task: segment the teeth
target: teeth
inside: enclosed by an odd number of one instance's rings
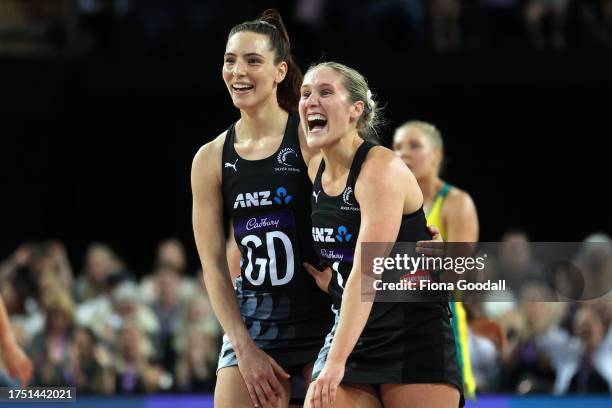
[[[253,87],[251,86],[253,85],[243,84],[235,84],[234,83],[233,88],[238,89],[245,89]]]
[[[308,121],[321,120],[326,120],[326,117],[320,114],[312,114],[308,115]]]

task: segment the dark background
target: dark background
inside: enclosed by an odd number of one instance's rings
[[[224,13],[198,41],[185,42],[186,34],[169,42],[147,42],[137,35],[134,20],[106,23],[93,49],[77,55],[58,52],[51,57],[0,57],[0,102],[1,178],[0,258],[6,257],[23,241],[56,238],[66,243],[72,261],[80,266],[85,248],[94,240],[109,243],[138,275],[149,271],[156,242],[168,236],[177,236],[187,244],[193,268],[198,264],[191,228],[190,164],[196,150],[240,117],[225,89],[220,73],[226,36],[231,25],[256,16],[261,7],[253,6]],[[445,179],[470,193],[478,208],[482,241],[496,241],[507,228],[524,228],[533,241],[580,241],[592,231],[612,232],[609,212],[610,167],[608,149],[611,130],[612,52],[574,47],[562,52],[530,50],[526,48],[469,50],[445,54],[407,46],[392,32],[372,38],[359,29],[336,31],[333,22],[316,31],[293,22],[290,12],[285,20],[293,40],[294,54],[303,68],[320,59],[342,61],[363,73],[385,107],[389,125],[384,133],[389,139],[394,128],[410,118],[431,121],[439,127],[446,143],[447,161]]]

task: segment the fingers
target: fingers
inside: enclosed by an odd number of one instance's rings
[[[332,407],[335,405],[335,401],[337,393],[338,386],[333,384],[331,384],[330,387],[330,392],[329,396],[330,402],[330,407]]]
[[[318,380],[313,383],[312,382],[313,390],[311,397],[311,407],[316,408],[321,408],[319,391],[320,392],[319,386],[319,382]]]
[[[322,407],[326,408],[330,407],[329,394],[329,384],[325,383],[321,388],[321,395]]]
[[[249,395],[254,406],[256,408],[262,407],[262,405],[255,390],[255,386],[254,386],[249,383],[245,381]]]
[[[275,374],[281,377],[282,378],[287,378],[287,379],[291,377],[274,359],[270,357],[270,361]]]
[[[274,381],[278,384],[278,388],[275,384],[271,386],[271,382],[265,381],[260,384],[263,391],[264,391],[267,402],[266,406],[268,405],[275,408],[277,401],[278,397],[282,392],[280,384],[273,375]]]
[[[19,376],[20,382],[22,387],[27,387],[30,381],[32,374],[33,369],[33,365],[31,361],[28,359],[23,365],[20,370]]]
[[[443,256],[445,252],[445,243],[441,240],[428,240],[426,241],[419,241],[416,243],[416,247],[415,251],[419,254],[423,254],[426,256],[436,257]]]
[[[429,232],[433,239],[438,235],[440,235],[440,231],[439,228],[434,225],[431,225],[427,227]]]
[[[255,392],[257,397],[258,405],[257,404],[254,406],[259,407],[264,407],[264,408],[269,406],[269,402],[266,396],[266,394],[262,387],[260,383],[258,383],[254,385]]]
[[[306,262],[303,262],[303,265],[306,270],[313,278],[317,279],[320,272],[310,264]]]

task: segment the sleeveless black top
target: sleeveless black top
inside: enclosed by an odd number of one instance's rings
[[[312,234],[317,253],[322,263],[330,265],[333,271],[329,289],[334,305],[339,308],[345,283],[352,269],[355,248],[361,223],[361,216],[360,207],[354,195],[355,187],[360,171],[370,149],[376,145],[366,141],[360,145],[356,152],[349,172],[345,189],[339,196],[328,196],[323,189],[321,179],[325,166],[324,160],[322,160],[313,185],[313,195],[311,199],[312,211]],[[432,239],[427,230],[424,212],[422,208],[411,214],[403,215],[399,233],[396,242],[413,242]]]
[[[241,276],[237,281],[237,291],[242,315],[256,344],[264,349],[303,350],[307,361],[313,361],[332,322],[329,297],[317,287],[314,281],[302,266],[302,261],[314,264],[317,258],[314,252],[310,232],[310,197],[312,188],[299,144],[298,130],[299,116],[290,113],[281,145],[273,155],[261,160],[247,160],[240,157],[234,148],[235,136],[235,124],[228,129],[222,155],[222,189],[225,214],[231,218],[235,239],[241,254]]]

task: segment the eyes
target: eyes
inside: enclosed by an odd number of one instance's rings
[[[263,60],[262,58],[254,57],[247,57],[245,61],[250,65],[258,65],[263,64]],[[232,65],[236,63],[236,57],[230,56],[226,56],[224,59],[224,64],[227,65]]]
[[[331,89],[327,88],[323,88],[319,93],[322,97],[328,96],[333,94],[333,92]],[[303,89],[301,95],[302,99],[306,99],[310,97],[312,91],[309,89]]]
[[[410,141],[406,144],[401,142],[402,141],[399,141],[395,143],[394,142],[393,149],[399,151],[404,146],[408,147],[411,150],[416,150],[421,149],[425,146],[424,145],[418,141]]]

